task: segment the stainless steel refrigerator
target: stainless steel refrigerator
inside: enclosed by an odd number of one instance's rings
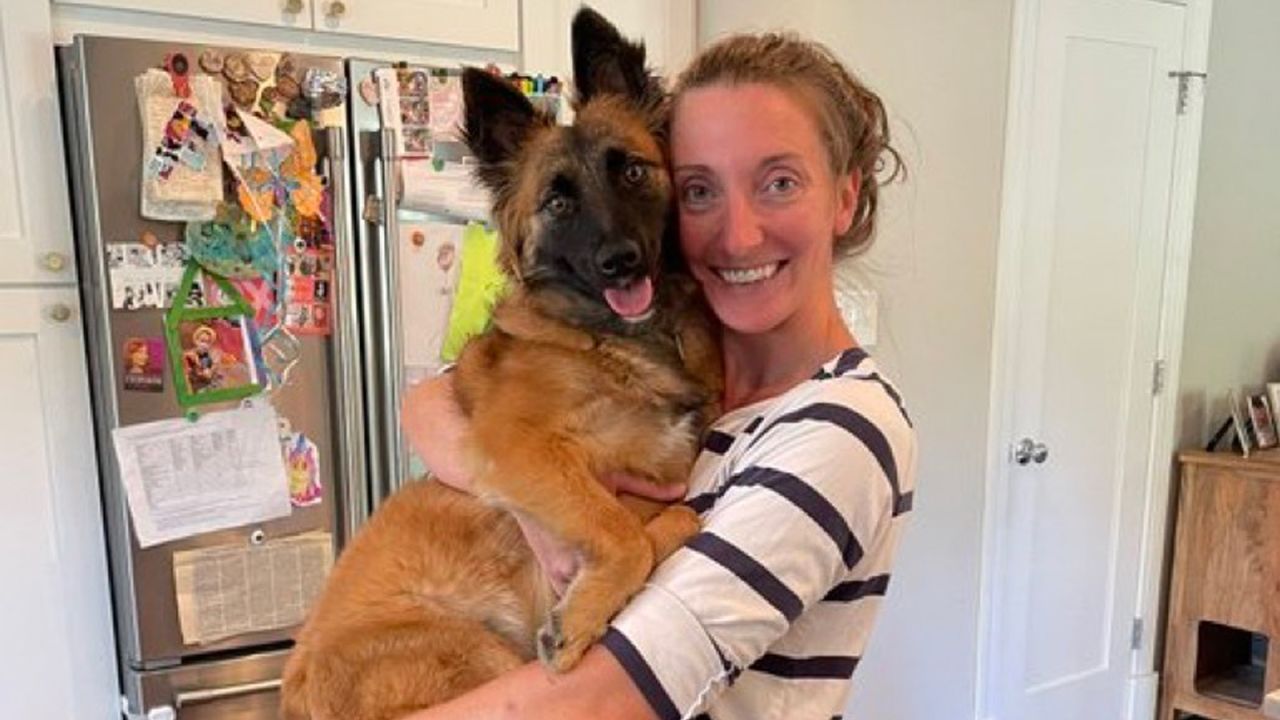
[[[383,129],[375,102],[359,99],[360,87],[382,63],[289,54],[299,73],[310,68],[348,77],[351,90],[337,121],[330,107],[328,127],[317,120],[313,136],[319,170],[332,196],[329,230],[333,246],[332,317],[329,334],[299,336],[298,361],[285,384],[268,396],[275,409],[315,444],[324,496],[320,503],[294,509],[288,516],[141,548],[135,532],[112,443],[113,429],[185,414],[172,391],[140,392],[126,385],[124,347],[133,338],[157,335],[164,308],[121,309],[112,273],[110,245],[144,239],[163,246],[182,240],[184,224],[146,219],[139,213],[144,150],[133,78],[180,53],[193,65],[198,57],[228,57],[244,49],[79,36],[73,44],[59,49],[60,76],[76,222],[77,242],[122,679],[124,713],[132,718],[274,718],[280,673],[298,624],[244,633],[208,642],[188,642],[182,633],[174,570],[175,556],[207,548],[252,547],[313,531],[330,532],[335,555],[385,496],[416,471],[399,433],[399,406],[406,379],[400,342],[403,326],[397,288],[397,223],[403,218],[448,218],[398,210],[396,131]],[[461,147],[443,144],[436,153],[462,153]]]

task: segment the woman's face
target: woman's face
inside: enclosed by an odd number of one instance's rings
[[[835,236],[847,230],[852,220],[857,188],[850,176],[834,177],[813,113],[793,93],[773,85],[750,83],[734,85],[717,84],[684,92],[676,104],[672,127],[672,157],[682,251],[718,317],[733,332],[759,335],[779,328],[810,307],[832,305],[833,244]]]

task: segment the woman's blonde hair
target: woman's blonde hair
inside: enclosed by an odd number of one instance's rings
[[[720,40],[701,52],[680,76],[673,90],[676,102],[685,91],[717,84],[763,83],[798,92],[803,102],[813,108],[834,175],[856,174],[861,184],[851,228],[835,240],[836,253],[853,254],[868,248],[873,238],[879,187],[906,173],[899,153],[890,145],[887,116],[881,99],[854,76],[826,46],[789,33],[737,34]]]

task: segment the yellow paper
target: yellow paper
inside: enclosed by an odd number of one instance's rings
[[[441,353],[441,358],[447,362],[455,361],[466,341],[487,329],[494,305],[507,288],[507,279],[498,266],[497,257],[499,238],[496,232],[487,230],[480,223],[470,223],[463,236],[458,287],[450,314],[448,327]]]

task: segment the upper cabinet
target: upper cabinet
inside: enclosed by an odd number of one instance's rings
[[[173,0],[53,0],[54,4],[94,7],[196,17],[208,19],[307,29],[311,27],[312,9],[313,0],[200,0],[196,2],[177,2]]]
[[[3,0],[0,4],[0,283],[25,284],[68,283],[75,279],[64,163],[61,145],[59,109],[56,88],[49,9],[44,0]]]
[[[518,0],[312,0],[313,26],[318,31],[342,33],[399,40],[445,44],[515,52],[520,49],[519,17],[520,11]]]
[[[519,51],[519,0],[200,0],[196,3],[171,0],[53,0],[59,5],[96,7],[196,17],[215,20],[248,23],[397,40],[509,51]]]

